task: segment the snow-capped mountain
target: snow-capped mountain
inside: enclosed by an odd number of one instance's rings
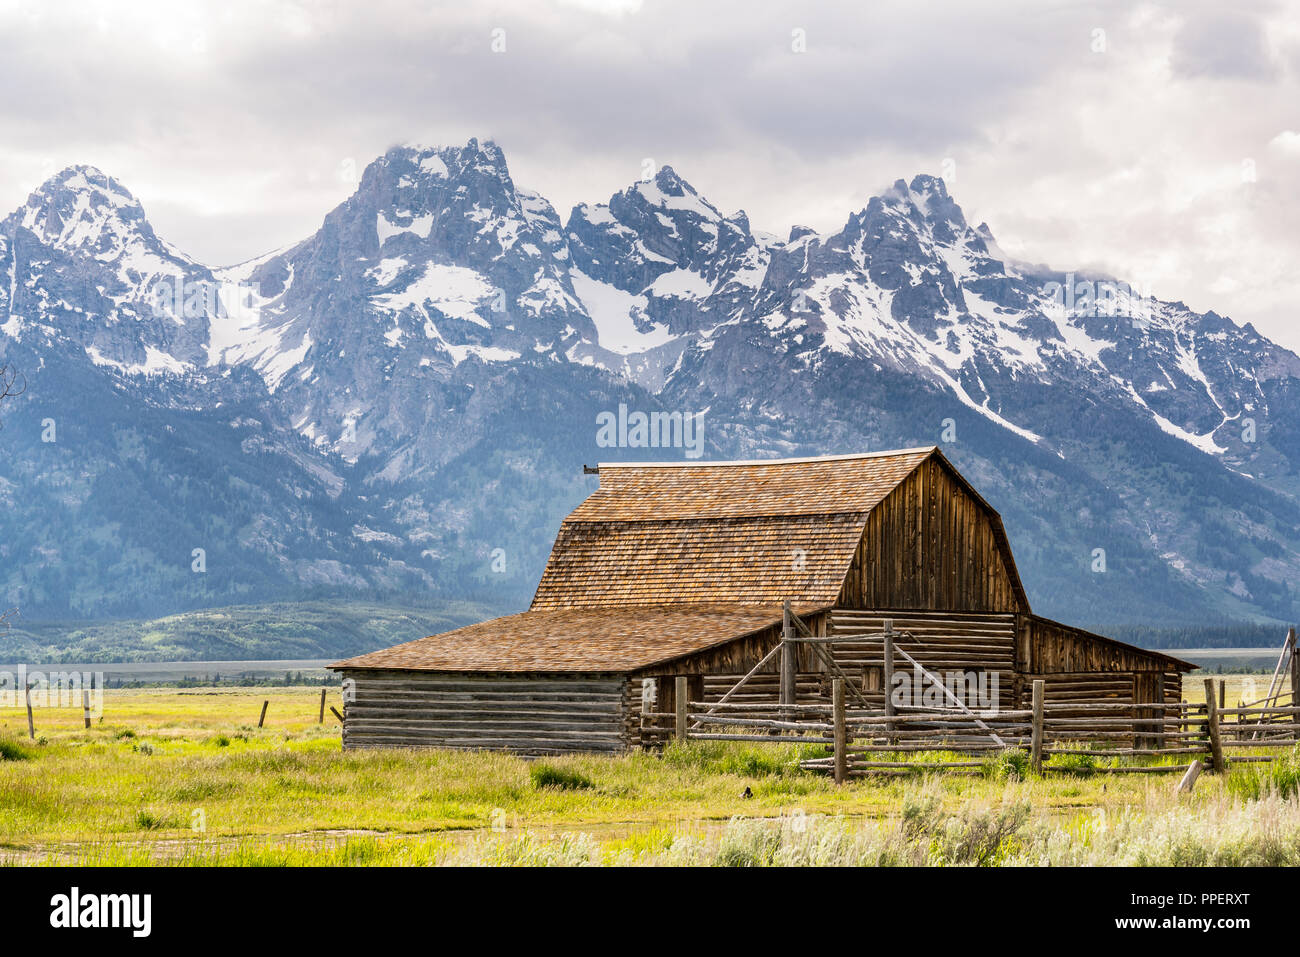
[[[0,294],[6,336],[34,343],[76,342],[95,364],[131,374],[178,373],[205,362],[210,330],[201,295],[214,284],[211,272],[156,236],[140,204],[124,186],[91,167],[70,167],[51,179],[0,225],[0,274],[5,278]],[[185,298],[192,298],[188,317]]]
[[[353,461],[368,453],[384,460],[380,470],[393,479],[410,476],[412,468],[444,463],[475,438],[429,414],[456,402],[454,394],[476,386],[482,371],[467,376],[463,366],[492,368],[527,357],[562,356],[569,347],[597,335],[569,280],[568,253],[557,214],[541,196],[515,187],[499,147],[471,140],[463,149],[397,148],[368,166],[355,195],[328,215],[316,235],[289,250],[222,276],[251,284],[261,319],[222,349],[226,364],[248,363],[259,371],[298,431],[323,448]]]
[[[761,284],[771,258],[770,244],[755,237],[743,212],[726,217],[669,168],[663,166],[652,180],[638,183],[612,197],[607,204],[583,204],[573,209],[565,230],[573,262],[571,274],[582,303],[598,327],[598,341],[572,351],[575,358],[595,360],[656,391],[685,348],[719,323],[741,316]]]
[[[602,202],[577,205],[564,222],[544,197],[515,185],[500,147],[472,140],[462,148],[398,147],[371,163],[353,194],[306,241],[233,268],[210,269],[158,239],[131,193],[97,170],[77,166],[53,177],[0,227],[0,356],[27,374],[29,391],[2,409],[10,454],[0,473],[0,587],[33,614],[98,615],[163,612],[232,600],[328,594],[473,596],[515,607],[528,599],[560,516],[594,486],[579,466],[605,458],[680,456],[682,449],[602,448],[596,417],[620,410],[701,413],[709,456],[816,454],[938,442],[1002,512],[1037,609],[1094,624],[1292,616],[1297,606],[1288,583],[1300,569],[1300,413],[1294,410],[1300,358],[1245,327],[1104,276],[1048,270],[1006,257],[985,225],[971,226],[939,178],[902,179],[828,235],[797,226],[783,239],[754,232],[744,212],[723,213],[669,166]],[[194,547],[219,555],[201,574],[191,568]]]

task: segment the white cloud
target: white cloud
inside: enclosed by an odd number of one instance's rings
[[[504,0],[487,16],[463,3],[394,0],[308,5],[287,0],[119,4],[52,0],[0,6],[0,211],[17,207],[46,176],[71,163],[92,163],[115,175],[141,199],[160,234],[203,261],[225,265],[304,238],[355,188],[354,172],[396,142],[462,143],[471,136],[497,138],[518,181],[545,194],[563,215],[577,202],[605,199],[640,176],[644,159],[672,165],[723,210],[745,209],[756,228],[783,235],[794,222],[832,230],[894,179],[956,166],[954,195],[974,223],[986,219],[1003,247],[1033,261],[1102,268],[1151,282],[1157,294],[1227,314],[1300,349],[1293,304],[1300,295],[1295,113],[1300,97],[1300,28],[1287,5],[1239,5],[1228,15],[1216,2],[1053,4],[1010,0],[998,9],[952,0],[929,5],[923,17],[908,2],[797,6],[773,2],[585,0],[547,4]],[[492,53],[492,29],[506,30],[506,54]],[[790,48],[796,27],[807,35],[807,53]],[[1105,30],[1105,52],[1094,52],[1096,29]]]
[[[1290,130],[1286,130],[1279,133],[1270,141],[1270,145],[1285,153],[1293,155],[1300,155],[1300,133]]]
[[[577,8],[609,16],[619,16],[639,12],[643,5],[643,0],[558,0],[559,5]]]

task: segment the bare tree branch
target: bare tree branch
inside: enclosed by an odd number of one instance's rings
[[[22,394],[26,388],[26,378],[16,369],[9,365],[2,365],[0,369],[0,399]],[[21,386],[14,388],[20,380]]]
[[[20,395],[25,392],[27,384],[25,377],[11,365],[0,365],[0,400]],[[4,621],[1,616],[0,621]]]

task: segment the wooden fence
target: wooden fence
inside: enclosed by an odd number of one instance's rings
[[[651,746],[673,739],[688,741],[739,741],[825,745],[830,753],[801,761],[802,768],[833,774],[836,780],[869,775],[907,774],[922,770],[978,771],[990,756],[1016,748],[1025,751],[1030,767],[1038,773],[1085,769],[1101,773],[1185,772],[1195,763],[1223,771],[1231,762],[1272,760],[1269,750],[1300,745],[1300,707],[1276,705],[1221,708],[1212,679],[1206,679],[1206,704],[1045,703],[1044,681],[1034,681],[1031,709],[988,711],[895,707],[894,713],[846,706],[844,679],[835,678],[830,703],[688,702],[685,679],[678,679],[674,713],[647,713],[642,716],[642,743]],[[1096,765],[1097,758],[1127,759],[1115,765]],[[1057,756],[1074,756],[1074,763],[1051,762]],[[1174,762],[1152,763],[1173,756]]]

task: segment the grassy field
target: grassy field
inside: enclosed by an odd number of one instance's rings
[[[1235,772],[1230,779],[1204,775],[1193,795],[1173,796],[1177,775],[1006,776],[992,766],[980,776],[932,775],[854,782],[842,787],[798,770],[799,749],[792,745],[695,744],[670,748],[663,756],[565,757],[532,762],[501,754],[399,751],[341,752],[338,722],[317,723],[318,689],[158,689],[107,691],[103,717],[85,731],[79,709],[37,709],[37,743],[28,742],[22,709],[0,709],[0,863],[212,864],[567,863],[1300,863],[1300,806],[1288,787],[1272,788],[1256,768]],[[255,727],[263,700],[269,702],[265,727]]]

